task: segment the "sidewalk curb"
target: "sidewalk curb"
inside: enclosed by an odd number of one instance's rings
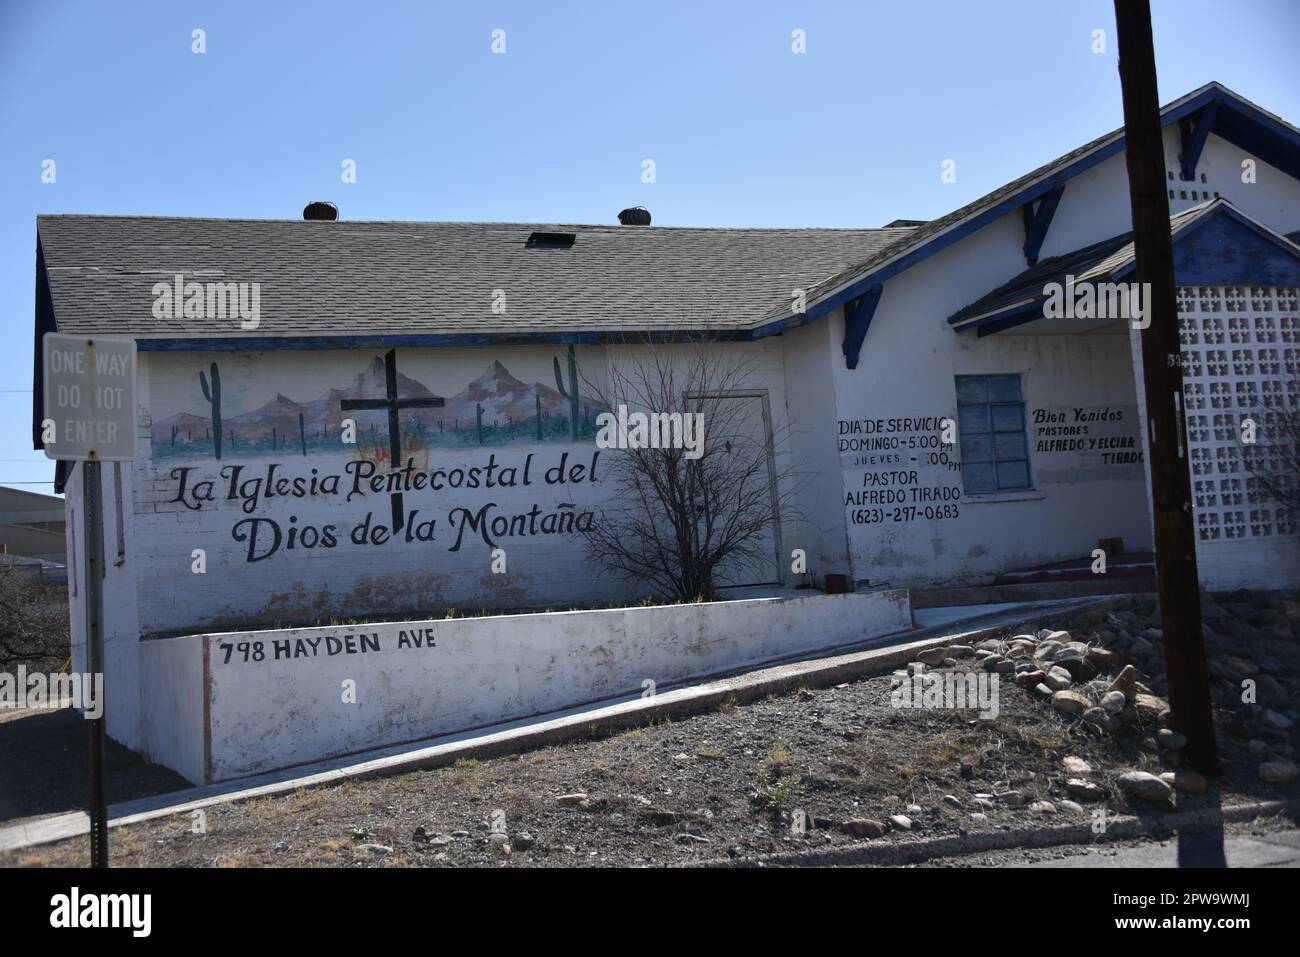
[[[1276,800],[1192,811],[1168,813],[1144,818],[1128,815],[1111,818],[1104,833],[1094,833],[1090,824],[1065,825],[1041,828],[1028,828],[888,843],[879,842],[822,850],[791,851],[740,861],[717,859],[675,865],[681,867],[723,868],[780,867],[891,866],[904,866],[940,858],[1019,848],[1033,849],[1075,845],[1095,845],[1186,830],[1196,830],[1222,823],[1236,823],[1276,814],[1300,815],[1300,801]]]
[[[564,743],[605,731],[616,730],[713,709],[728,701],[740,704],[806,687],[825,687],[902,668],[921,650],[958,642],[970,643],[1024,619],[1030,613],[1042,622],[1127,596],[1105,596],[1094,601],[1073,598],[1049,605],[1018,605],[954,622],[892,634],[722,673],[685,679],[648,698],[635,697],[594,703],[528,719],[382,749],[240,779],[110,805],[109,828],[194,812],[210,806],[280,795],[304,788],[449,765],[466,758],[482,759]],[[80,810],[0,828],[0,854],[88,834],[89,820]]]

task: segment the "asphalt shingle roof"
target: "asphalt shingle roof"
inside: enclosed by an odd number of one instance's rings
[[[697,330],[743,330],[793,295],[892,244],[911,229],[746,229],[491,223],[455,223],[258,220],[58,215],[38,217],[38,229],[60,331],[152,337],[366,335],[370,334]],[[241,333],[236,322],[154,318],[153,285],[172,281],[177,272],[196,282],[260,282],[261,327]],[[527,238],[536,231],[576,233],[576,241],[568,248],[529,248]],[[505,291],[505,314],[492,312],[494,289]]]

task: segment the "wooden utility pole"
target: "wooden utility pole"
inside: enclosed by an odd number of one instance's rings
[[[1140,334],[1147,417],[1148,458],[1152,487],[1155,553],[1172,726],[1188,737],[1186,755],[1190,766],[1207,775],[1218,768],[1200,608],[1194,518],[1185,439],[1181,357],[1162,130],[1159,108],[1149,0],[1115,0],[1126,144],[1126,158],[1131,200],[1137,281],[1148,284],[1143,319],[1148,323]]]

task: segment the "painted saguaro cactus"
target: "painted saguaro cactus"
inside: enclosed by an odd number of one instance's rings
[[[567,391],[563,380],[558,357],[553,357],[554,374],[557,388],[562,397],[568,400],[570,408],[570,420],[572,437],[576,442],[579,438],[580,427],[579,410],[579,396],[575,348],[572,344],[567,347],[568,387]]]
[[[536,434],[538,442],[543,440],[543,425],[541,399],[540,393],[535,392],[536,426]]]
[[[476,403],[477,436],[480,447],[484,444],[483,435],[483,409],[482,405]]]
[[[304,458],[307,454],[306,450],[305,427],[304,414],[300,412],[298,416],[299,431],[300,437],[300,447]]]
[[[218,364],[214,362],[210,364],[211,380],[211,388],[207,378],[201,369],[199,375],[202,391],[205,398],[210,404],[214,450],[215,459],[220,460],[222,456],[221,411],[221,388]]]

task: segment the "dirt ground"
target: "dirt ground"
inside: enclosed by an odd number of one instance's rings
[[[501,757],[294,792],[289,795],[209,808],[201,818],[184,815],[113,829],[109,849],[115,866],[525,866],[663,866],[723,859],[742,862],[791,850],[840,846],[868,839],[873,827],[848,821],[882,822],[889,830],[871,840],[895,841],[1044,824],[1083,823],[1101,806],[1109,813],[1134,813],[1114,780],[1129,770],[1165,771],[1174,759],[1152,747],[1158,719],[1146,717],[1111,735],[1055,710],[1049,702],[1003,676],[996,718],[986,719],[971,710],[893,707],[890,674],[826,688],[814,688],[608,734],[593,727],[588,739]],[[1230,618],[1234,652],[1259,656],[1291,702],[1300,690],[1300,664],[1295,621],[1278,615],[1295,610],[1295,596],[1234,596],[1214,607],[1218,623]],[[1222,768],[1206,794],[1178,794],[1179,810],[1300,796],[1300,782],[1272,784],[1261,782],[1248,742],[1259,734],[1255,718],[1220,686],[1216,719]],[[1109,642],[1117,623],[1107,613],[1126,612],[1130,632],[1158,624],[1150,597],[1136,596],[1051,621],[1033,621],[1001,632],[1005,637],[1050,626],[1065,627],[1075,640]],[[89,860],[84,837],[5,855],[6,866],[83,865]],[[1069,810],[1065,757],[1086,760],[1105,800]],[[1297,732],[1270,730],[1270,748],[1290,751]],[[976,659],[966,658],[944,670],[971,671]],[[910,830],[889,822],[893,814],[911,818]],[[1053,803],[1054,811],[1030,807],[1039,800]],[[1004,794],[1019,791],[1015,805]]]

